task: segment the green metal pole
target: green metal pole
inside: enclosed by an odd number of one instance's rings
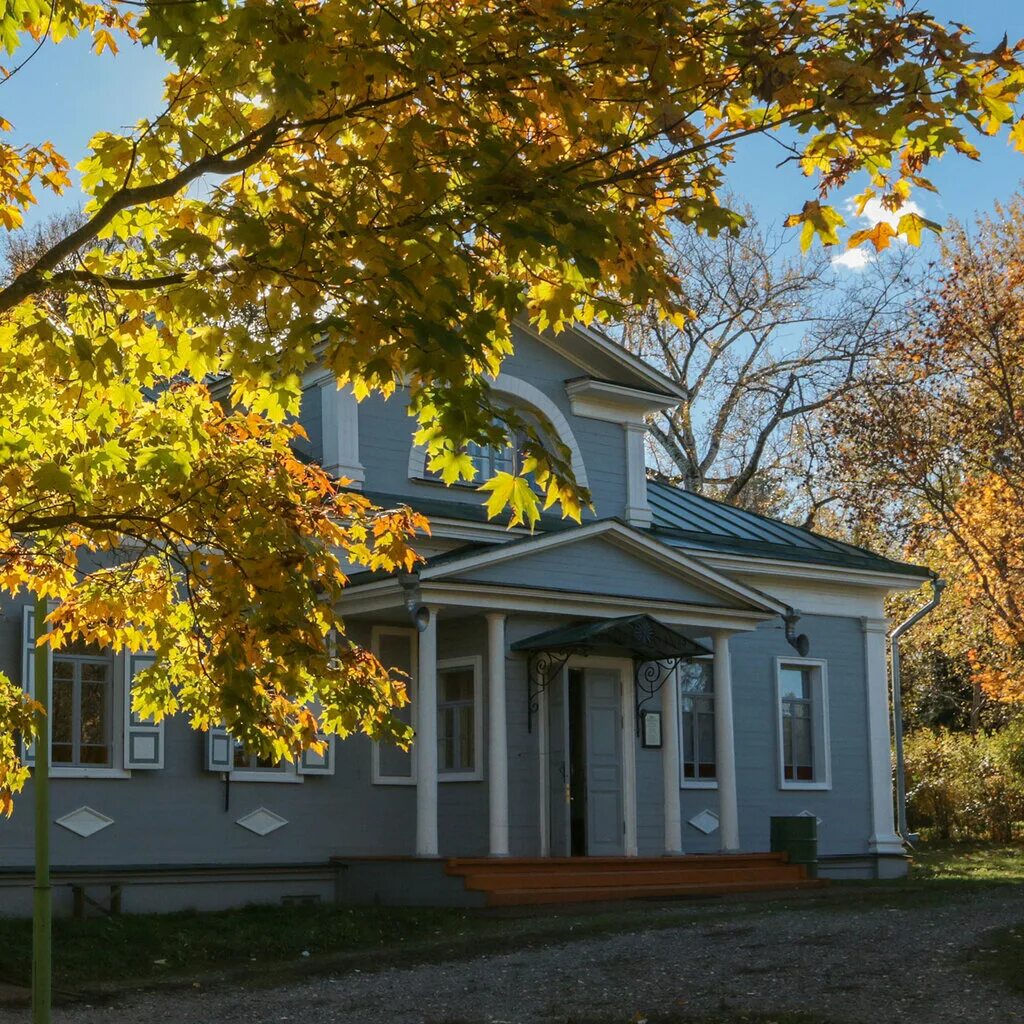
[[[49,742],[49,653],[46,645],[35,648],[34,667],[35,698],[42,707],[38,717],[33,783],[35,822],[35,882],[33,895],[32,1024],[51,1024],[51,944],[52,896],[50,880],[49,821],[50,817]],[[46,631],[47,602],[38,598],[35,607],[35,637],[41,637]]]

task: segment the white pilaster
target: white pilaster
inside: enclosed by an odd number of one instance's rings
[[[549,716],[547,686],[537,694],[537,708],[535,720],[538,740],[539,776],[539,796],[538,800],[539,814],[538,832],[540,852],[540,856],[546,857],[551,855],[550,836],[550,806],[549,771],[550,753],[548,735]]]
[[[680,789],[680,771],[678,693],[678,673],[674,670],[664,682],[661,693],[662,740],[664,843],[665,852],[668,856],[682,854],[682,831]]]
[[[872,828],[868,846],[872,852],[882,854],[901,854],[905,852],[903,844],[895,830],[894,815],[888,669],[886,647],[887,620],[878,618],[862,618],[865,659],[865,680],[867,704],[869,765],[872,815]]]
[[[738,800],[735,755],[732,684],[729,645],[729,631],[716,629],[713,634],[713,669],[715,720],[716,763],[719,803],[719,825],[722,852],[735,852],[739,850]]]
[[[338,388],[333,375],[326,375],[318,380],[321,390],[321,419],[323,454],[323,468],[330,474],[348,479],[353,487],[360,488],[365,478],[365,473],[359,458],[359,436],[358,405],[350,387]]]
[[[488,627],[488,690],[489,734],[488,757],[490,856],[509,856],[508,766],[505,625],[505,614],[489,612],[486,616]]]
[[[626,441],[627,488],[627,501],[625,515],[627,522],[635,526],[649,526],[653,521],[653,515],[648,502],[647,490],[645,441],[647,429],[643,420],[623,423]]]
[[[433,857],[438,855],[438,762],[437,737],[437,607],[430,607],[428,624],[419,635],[416,700],[416,730],[414,751],[416,759],[416,856]]]
[[[622,700],[621,705],[623,769],[622,774],[623,789],[624,833],[624,852],[627,857],[637,857],[639,852],[637,804],[636,740],[637,728],[635,679],[632,671],[627,670],[620,686]]]

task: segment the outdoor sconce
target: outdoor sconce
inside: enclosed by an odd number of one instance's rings
[[[399,574],[399,582],[403,592],[405,607],[412,623],[418,632],[423,632],[430,623],[430,611],[422,602],[419,574],[414,572]]]
[[[809,652],[809,638],[804,634],[796,634],[796,625],[801,616],[796,610],[790,609],[783,617],[785,628],[785,637],[787,641],[797,652],[802,657],[806,657]]]

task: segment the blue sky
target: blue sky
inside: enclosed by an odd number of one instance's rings
[[[16,142],[51,140],[74,164],[85,155],[88,139],[99,130],[118,130],[159,109],[164,66],[158,54],[129,45],[116,56],[95,57],[85,39],[56,45],[47,44],[25,68],[0,88],[0,113],[15,125]],[[952,216],[965,219],[1016,189],[1024,178],[1024,155],[1011,149],[1003,138],[976,140],[984,156],[980,164],[952,156],[931,166],[930,173],[941,194],[917,196],[925,215],[941,222]],[[757,209],[764,223],[779,223],[812,196],[812,185],[791,165],[778,171],[775,166],[782,154],[777,145],[768,139],[756,139],[745,146],[730,176],[731,186]],[[977,0],[969,5],[962,0],[927,0],[922,4],[940,18],[967,21],[983,45],[995,45],[1007,31],[1012,42],[1024,36],[1024,0]],[[36,217],[66,202],[77,202],[77,195],[61,200],[45,197]]]

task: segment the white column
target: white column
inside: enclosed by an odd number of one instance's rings
[[[486,616],[488,627],[488,681],[489,741],[488,752],[490,856],[509,856],[508,766],[505,625],[505,614],[489,612]]]
[[[674,669],[663,684],[661,692],[663,786],[664,848],[667,855],[682,855],[682,831],[680,789],[680,769],[678,695],[678,673]]]
[[[862,618],[864,638],[870,782],[872,821],[869,849],[875,854],[905,854],[904,845],[895,831],[894,817],[888,668],[886,646],[887,619],[882,618]]]
[[[415,739],[416,773],[416,856],[433,857],[438,855],[438,762],[437,737],[437,607],[430,607],[427,627],[419,634],[417,687],[416,692],[416,732]]]
[[[729,647],[729,631],[716,629],[713,634],[713,665],[717,783],[719,799],[719,823],[722,852],[737,852],[739,847],[738,802],[736,773],[731,670]]]

